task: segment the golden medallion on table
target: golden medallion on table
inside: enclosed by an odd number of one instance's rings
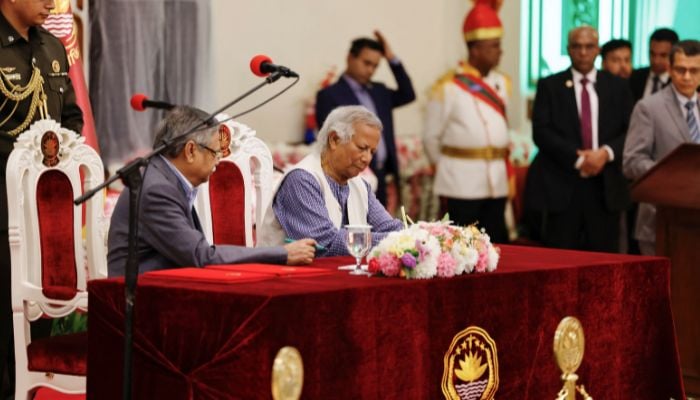
[[[296,348],[289,346],[285,346],[279,350],[273,362],[272,371],[272,396],[274,400],[296,400],[300,398],[303,385],[303,364],[301,356],[299,352]]]
[[[557,396],[556,400],[576,400],[576,392],[581,394],[585,400],[593,400],[582,385],[577,386],[578,375],[575,373],[582,363],[585,347],[585,339],[583,329],[579,319],[567,315],[559,324],[555,332],[553,345],[553,349],[556,361],[562,373],[561,378],[564,384]]]
[[[454,400],[484,400],[493,399],[498,387],[498,363],[496,343],[483,328],[471,326],[455,335],[449,348],[444,357],[444,366],[442,382],[442,391],[445,399]]]

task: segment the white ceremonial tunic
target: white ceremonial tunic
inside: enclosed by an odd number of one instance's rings
[[[450,74],[435,86],[433,95],[427,106],[427,114],[424,135],[424,144],[428,157],[437,167],[434,185],[434,192],[439,195],[457,199],[481,199],[506,197],[509,190],[505,158],[495,159],[467,158],[443,154],[441,149],[445,146],[461,149],[481,149],[489,147],[505,149],[510,145],[507,122],[503,115],[493,107],[455,83]],[[505,76],[495,71],[490,71],[488,76],[481,78],[506,103],[509,82]],[[457,73],[469,72],[473,75],[480,76],[470,65],[458,68]]]
[[[286,172],[273,191],[270,202],[265,209],[262,226],[258,227],[258,241],[257,246],[269,246],[284,245],[286,236],[284,231],[273,209],[275,197],[287,174],[296,169],[302,169],[312,174],[320,186],[321,190],[330,219],[336,228],[341,228],[343,212],[340,205],[333,195],[321,165],[320,154],[315,150]],[[367,225],[368,199],[368,193],[366,183],[359,175],[348,180],[349,194],[347,204],[348,220],[351,225]]]

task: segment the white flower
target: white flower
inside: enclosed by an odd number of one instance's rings
[[[455,270],[455,276],[465,272],[470,273],[478,260],[478,252],[469,246],[467,241],[463,240],[460,240],[455,242],[451,250],[451,254],[457,263]]]
[[[421,279],[433,278],[437,273],[437,262],[441,251],[439,241],[434,237],[429,234],[429,232],[423,229],[418,228],[414,230],[416,242],[416,246],[419,253],[417,265],[414,269],[413,273],[410,278]]]
[[[499,253],[493,245],[489,244],[489,260],[487,268],[487,272],[492,272],[496,270],[500,255]]]

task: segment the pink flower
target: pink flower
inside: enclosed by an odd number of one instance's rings
[[[475,267],[475,271],[478,272],[486,272],[489,262],[489,255],[488,248],[482,250],[479,254],[479,258]]]
[[[401,264],[398,258],[392,255],[388,254],[383,254],[378,258],[378,262],[382,273],[387,276],[394,276],[398,275],[400,268]]]
[[[439,255],[438,259],[437,270],[437,275],[440,277],[446,277],[448,278],[454,276],[455,272],[456,262],[450,253],[443,252]]]

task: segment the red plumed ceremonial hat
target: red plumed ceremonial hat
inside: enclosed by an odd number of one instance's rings
[[[467,15],[464,21],[463,28],[464,37],[466,42],[481,40],[500,38],[503,36],[503,27],[497,12],[503,0],[476,0],[474,6]]]

